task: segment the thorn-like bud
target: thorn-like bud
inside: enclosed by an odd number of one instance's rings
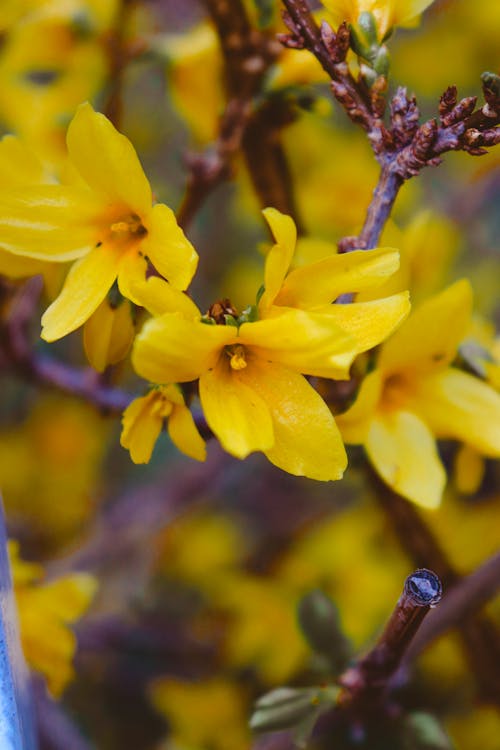
[[[448,87],[442,95],[440,99],[439,106],[439,114],[441,119],[454,108],[457,103],[457,98],[458,94],[457,87],[454,85]]]
[[[462,99],[444,114],[441,115],[441,122],[444,127],[449,127],[452,125],[465,119],[472,114],[477,102],[477,97],[471,96]]]

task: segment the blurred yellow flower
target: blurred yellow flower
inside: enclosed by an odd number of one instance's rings
[[[106,117],[97,113],[87,103],[80,106],[69,127],[67,137],[69,158],[80,176],[80,184],[27,186],[0,196],[0,246],[17,255],[52,261],[78,260],[71,268],[61,292],[42,317],[42,338],[53,341],[76,329],[89,318],[102,302],[116,279],[120,290],[126,297],[128,286],[134,278],[145,278],[148,257],[159,273],[165,276],[175,288],[186,289],[196,269],[198,255],[176,222],[173,212],[164,204],[152,205],[151,189],[132,144],[116,130]]]
[[[68,626],[80,618],[88,608],[97,588],[97,580],[88,574],[72,574],[48,583],[42,583],[44,572],[42,566],[22,561],[19,556],[19,550],[17,542],[9,541],[9,553],[11,561],[14,588],[20,623],[22,647],[29,666],[44,675],[49,691],[58,699],[74,675],[72,661],[76,648],[75,636]]]
[[[406,25],[427,8],[435,0],[321,0],[323,4],[331,14],[336,25],[346,21],[352,24],[357,24],[360,15],[365,12],[369,12],[373,14],[379,34],[379,39],[382,40],[390,29],[395,26]]]
[[[370,460],[381,477],[400,494],[426,508],[436,508],[440,503],[447,476],[436,449],[435,438],[451,438],[469,444],[488,456],[500,456],[500,396],[488,385],[472,375],[450,366],[456,356],[458,345],[463,338],[471,315],[472,293],[469,282],[462,280],[422,304],[381,348],[375,369],[365,377],[355,404],[338,419],[345,442],[364,445]]]
[[[206,457],[206,451],[205,444],[198,431],[191,413],[186,405],[181,390],[175,385],[154,387],[146,396],[135,399],[127,408],[123,415],[123,427],[120,441],[122,446],[130,451],[130,455],[134,463],[146,463],[150,460],[154,446],[166,420],[169,435],[172,441],[180,451],[197,460],[204,461]]]
[[[223,678],[203,679],[191,682],[170,678],[160,678],[151,685],[150,692],[152,703],[167,719],[171,730],[172,741],[178,750],[245,750],[249,750],[250,736],[247,726],[247,702],[244,695],[238,686]],[[166,747],[172,747],[170,741]]]
[[[53,552],[79,537],[83,527],[93,511],[99,494],[103,458],[108,448],[108,440],[111,424],[87,405],[66,397],[50,395],[40,399],[35,405],[31,405],[29,414],[18,424],[5,427],[0,431],[0,472],[5,505],[10,519],[17,524],[21,524],[44,550]]]

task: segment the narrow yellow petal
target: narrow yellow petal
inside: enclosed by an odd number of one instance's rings
[[[420,381],[415,385],[414,406],[426,421],[438,437],[456,439],[474,447],[486,456],[500,457],[500,394],[487,384],[476,377],[453,368],[448,368],[444,372],[436,373]]]
[[[364,352],[383,342],[404,319],[410,311],[409,292],[403,292],[386,298],[367,302],[344,304],[333,304],[315,310],[315,312],[330,315],[340,329],[344,330],[357,341],[358,352]]]
[[[0,248],[0,274],[12,279],[23,278],[43,273],[49,268],[50,263],[31,258],[15,255]]]
[[[87,320],[102,302],[116,278],[119,261],[119,249],[100,247],[94,249],[85,257],[75,263],[70,270],[67,277],[61,293],[45,312],[42,318],[42,337],[47,341],[54,341],[76,329]]]
[[[393,411],[381,414],[372,421],[365,446],[369,457],[375,468],[387,484],[404,497],[425,508],[432,509],[439,506],[446,481],[446,474],[439,457],[433,435],[427,426],[414,413],[402,411]]]
[[[152,412],[155,394],[152,392],[146,396],[135,399],[126,409],[122,418],[122,432],[120,438],[120,445],[129,450],[132,461],[137,464],[148,463],[151,457],[154,446],[162,428],[164,417],[160,414]]]
[[[39,186],[27,186],[22,189],[9,190],[0,197],[0,247],[12,253],[41,260],[62,261],[73,260],[87,253],[98,241],[95,224],[98,208],[89,190],[57,185],[43,185]]]
[[[272,232],[276,243],[267,254],[265,265],[264,282],[265,290],[259,303],[259,309],[264,310],[272,304],[282,285],[291,263],[294,254],[297,236],[296,227],[291,217],[281,213],[276,209],[272,208],[266,208],[262,212]]]
[[[384,345],[379,358],[379,368],[391,372],[410,370],[414,372],[424,373],[443,369],[454,359],[458,345],[465,334],[472,310],[472,291],[469,282],[464,279],[455,283],[439,294],[427,300],[415,310]]]
[[[200,376],[200,399],[208,425],[227,452],[241,459],[253,452],[269,450],[274,442],[273,426],[268,406],[260,396],[242,378],[241,371],[232,370],[226,357],[222,354],[214,368]]]
[[[160,317],[147,321],[141,332],[136,338],[132,356],[133,365],[138,374],[153,383],[185,382],[197,379],[200,375],[215,366],[221,350],[225,345],[235,342],[235,329],[229,326],[206,325],[198,321],[189,320],[175,314],[166,314]]]
[[[149,258],[159,273],[167,279],[176,289],[185,290],[189,285],[197,268],[198,256],[193,246],[177,223],[175,216],[171,209],[163,204],[158,204],[153,207],[147,221],[148,233],[142,242],[140,248],[141,252]]]
[[[399,268],[399,252],[392,248],[379,248],[367,251],[359,250],[335,255],[292,271],[286,279],[281,290],[276,299],[276,304],[308,309],[333,302],[340,295],[346,293],[355,293],[381,284]]]
[[[175,446],[182,452],[195,460],[202,461],[206,460],[206,448],[205,443],[197,428],[190,410],[185,406],[175,406],[168,421],[168,432],[171,439]]]
[[[173,313],[177,312],[188,318],[195,320],[200,318],[201,314],[194,302],[184,293],[175,288],[165,280],[156,276],[146,277],[147,261],[135,251],[127,252],[121,263],[118,278],[118,283],[121,294],[136,304],[145,308],[154,316],[159,316],[168,312]]]
[[[288,473],[322,481],[337,480],[341,478],[348,462],[343,443],[334,419],[325,403],[304,377],[280,365],[257,361],[241,372],[241,380],[262,398],[271,414],[275,438],[273,447],[264,451],[271,462]]]
[[[101,194],[114,203],[120,203],[134,211],[143,219],[151,209],[152,203],[151,189],[134,148],[128,139],[117,131],[110,121],[104,115],[95,112],[89,103],[84,103],[79,107],[68,128],[67,137],[68,152],[72,162],[88,185],[96,192]]]
[[[336,417],[337,424],[341,432],[344,441],[349,444],[362,444],[366,441],[372,420],[381,397],[383,384],[382,376],[379,370],[374,370],[364,378],[354,404],[344,413]]]
[[[260,321],[243,324],[239,331],[242,343],[251,345],[260,358],[274,362],[279,362],[299,373],[342,379],[348,377],[348,370],[357,352],[357,342],[339,327],[329,316],[293,309],[273,307],[273,316]]]
[[[93,368],[99,372],[103,372],[107,366],[117,363],[124,359],[128,352],[134,339],[135,332],[130,304],[127,300],[123,300],[117,307],[111,307],[109,302],[106,298],[85,323],[83,330],[83,338],[85,351],[88,359]]]

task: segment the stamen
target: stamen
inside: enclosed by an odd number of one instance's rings
[[[232,369],[236,370],[240,370],[244,369],[247,365],[245,354],[245,348],[241,345],[233,345],[228,352],[230,359],[230,364]]]

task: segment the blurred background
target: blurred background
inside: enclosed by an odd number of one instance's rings
[[[433,567],[451,584],[476,568],[499,548],[499,466],[462,453],[452,442],[440,446],[450,479],[443,505],[438,511],[404,510],[368,469],[361,449],[350,449],[350,466],[342,483],[322,484],[285,475],[257,454],[242,462],[225,455],[212,440],[203,466],[179,454],[163,434],[148,466],[135,466],[119,443],[120,419],[74,397],[41,387],[2,368],[0,412],[0,479],[11,537],[19,541],[21,558],[41,564],[49,581],[80,570],[96,575],[100,587],[86,615],[75,625],[78,647],[74,659],[75,673],[57,702],[89,746],[105,750],[283,750],[292,745],[286,736],[252,739],[247,724],[253,700],[275,686],[316,684],[328,679],[328,669],[302,635],[295,615],[301,598],[319,587],[337,605],[342,629],[355,651],[367,650],[393,609],[405,577],[418,565]],[[0,132],[19,134],[48,165],[63,163],[65,129],[81,100],[114,115],[115,124],[135,145],[157,199],[179,210],[189,177],[188,154],[202,153],[216,137],[224,103],[223,64],[216,33],[202,1],[4,0],[0,9]],[[411,253],[414,300],[467,274],[475,291],[475,338],[493,347],[499,320],[500,151],[476,159],[462,153],[446,155],[442,165],[405,184],[382,242]],[[324,257],[341,238],[359,232],[379,170],[364,136],[333,103],[326,80],[314,61],[287,49],[267,72],[262,96],[287,101],[288,122],[276,131],[289,175],[294,212],[300,226],[299,263]],[[457,750],[500,750],[499,631],[499,598],[424,651],[402,690],[403,706],[440,717]],[[432,116],[447,85],[457,84],[461,96],[479,94],[482,71],[499,72],[500,5],[494,0],[437,0],[416,29],[398,29],[390,40],[392,86],[403,85],[416,94],[424,117]],[[232,178],[214,187],[185,229],[201,257],[192,295],[203,311],[218,297],[229,297],[239,309],[254,302],[270,240],[260,213],[267,191],[256,189],[242,154],[235,157]],[[80,331],[51,346],[38,341],[38,316],[34,316],[32,334],[35,350],[82,368],[87,364]],[[283,31],[278,4],[247,0],[248,15],[268,32]],[[101,376],[133,393],[144,388],[126,360]],[[326,726],[311,743],[311,749],[356,747]],[[43,309],[61,284],[56,268],[45,272]],[[25,283],[22,278],[2,282],[10,294]]]

